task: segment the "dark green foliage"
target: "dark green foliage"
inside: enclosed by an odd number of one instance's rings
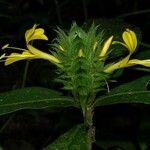
[[[150,78],[149,76],[145,76],[145,77],[140,78],[131,82],[123,84],[111,90],[109,94],[96,99],[95,102],[94,106],[96,107],[99,106],[109,105],[123,103],[137,103],[146,104],[150,104],[150,92],[147,88],[149,84]]]
[[[68,107],[72,106],[76,107],[77,106],[74,102],[72,98],[61,96],[61,93],[60,93],[56,91],[44,88],[33,87],[31,88],[26,88],[20,89],[13,91],[2,93],[0,95],[0,115],[2,115],[19,110],[24,109],[39,109],[63,107]]]
[[[86,129],[83,124],[76,126],[69,130],[69,131],[62,135],[54,142],[45,148],[43,149],[46,150],[86,150],[88,149],[87,144],[87,134]]]

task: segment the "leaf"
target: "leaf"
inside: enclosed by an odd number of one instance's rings
[[[62,135],[55,141],[44,149],[45,150],[85,150],[89,149],[87,147],[87,134],[85,126],[81,124],[82,125],[78,125],[74,127],[64,134]]]
[[[123,92],[129,92],[138,91],[147,90],[147,86],[148,86],[150,80],[150,76],[145,76],[140,78],[139,78],[135,80],[121,85],[111,90],[109,94],[113,94]]]
[[[0,94],[0,115],[2,115],[13,112],[18,110],[25,109],[39,109],[48,108],[67,107],[72,106],[77,107],[73,101],[73,99],[71,98],[66,97],[62,96],[61,95],[60,93],[46,88],[35,87],[32,87],[28,88],[18,89],[16,90],[3,93]]]
[[[125,103],[137,103],[150,104],[150,92],[148,91],[141,91],[137,92],[130,92],[120,93],[112,95],[99,98],[95,101],[94,105],[95,107],[100,106],[110,105],[114,104]]]
[[[126,83],[115,88],[111,91],[109,95],[104,96],[97,98],[94,104],[94,107],[101,106],[116,104],[123,103],[137,103],[150,104],[150,91],[147,90],[147,86],[150,80],[150,76],[146,76],[144,77],[143,77],[128,83]]]

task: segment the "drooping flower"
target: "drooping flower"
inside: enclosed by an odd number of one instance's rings
[[[113,44],[120,44],[127,48],[130,54],[131,52],[131,54],[136,50],[137,46],[137,37],[134,31],[130,30],[131,29],[127,29],[123,32],[122,36],[123,42],[117,41],[113,41]]]
[[[4,45],[2,48],[2,49],[11,48],[9,49],[14,49],[22,51],[22,53],[12,53],[8,56],[5,56],[0,59],[4,59],[5,63],[5,65],[8,65],[14,63],[14,62],[27,59],[27,60],[36,59],[44,59],[49,61],[55,64],[59,64],[60,63],[59,59],[58,59],[54,56],[50,54],[43,52],[40,50],[34,47],[30,44],[31,41],[36,40],[48,40],[48,38],[44,33],[44,29],[40,28],[36,28],[37,26],[38,25],[34,25],[31,29],[27,30],[25,34],[26,45],[27,49],[23,49],[14,47],[10,47],[9,44]]]
[[[29,44],[30,41],[39,39],[40,40],[48,40],[48,38],[44,33],[44,29],[42,28],[37,28],[37,27],[36,23],[33,27],[25,32],[25,36],[26,44]]]
[[[131,31],[133,30],[126,29],[126,31],[124,31],[122,37],[124,41],[125,44],[124,44],[130,52],[131,53],[132,53],[136,50],[137,46],[137,38],[135,32]]]
[[[134,53],[137,47],[137,37],[134,31],[133,31],[129,29],[125,29],[127,30],[123,32],[122,36],[124,43],[119,41],[114,41],[113,44],[120,44],[127,48],[129,52],[129,53],[126,57],[115,63],[111,64],[110,64],[105,68],[104,72],[108,73],[112,73],[113,71],[118,69],[132,66],[137,65],[142,65],[148,67],[150,67],[150,60],[144,60],[132,59],[130,60],[131,55]]]

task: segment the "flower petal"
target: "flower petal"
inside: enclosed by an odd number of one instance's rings
[[[41,28],[36,29],[37,25],[34,25],[32,28],[26,31],[25,36],[26,41],[27,45],[30,41],[37,39],[44,40],[48,40],[48,37],[44,34],[44,30],[45,29]]]
[[[125,32],[124,30],[122,37],[129,51],[133,53],[135,50],[137,46],[137,41],[136,34],[132,31],[128,29],[127,28]]]
[[[144,60],[133,59],[131,60],[127,63],[127,67],[133,66],[136,65],[142,65],[148,67],[150,67],[150,59]]]
[[[130,30],[129,31],[129,32],[132,38],[132,40],[134,44],[133,45],[133,49],[135,50],[137,46],[137,38],[135,32],[134,32]]]
[[[9,65],[17,61],[23,60],[26,59],[30,59],[28,58],[32,59],[36,57],[30,53],[26,51],[21,54],[17,53],[13,53],[8,56],[5,57],[7,57],[5,61],[5,65]]]
[[[130,54],[118,62],[108,66],[107,68],[106,66],[106,70],[105,68],[104,72],[109,73],[111,73],[115,70],[126,67],[127,64],[129,60],[130,56]]]
[[[108,38],[104,44],[104,45],[101,51],[99,56],[102,57],[106,55],[107,51],[109,48],[112,42],[113,36],[112,36]]]
[[[32,36],[37,26],[35,23],[34,26],[30,29],[25,32],[25,37],[26,43],[29,43],[30,39]]]
[[[38,49],[29,44],[28,43],[27,47],[31,53],[35,55],[37,57],[42,59],[49,60],[51,62],[56,63],[60,63],[60,61],[54,56],[41,51]]]
[[[44,29],[40,28],[38,29],[36,29],[34,34],[30,37],[29,41],[36,40],[37,39],[44,40],[48,40],[48,38],[44,33]]]

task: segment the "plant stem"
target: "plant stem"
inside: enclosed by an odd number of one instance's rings
[[[27,76],[27,74],[29,66],[29,61],[27,59],[25,66],[24,71],[22,84],[22,88],[25,87]]]
[[[145,43],[141,42],[143,43],[139,44],[145,47],[150,48],[150,44]]]
[[[8,124],[9,126],[10,122],[13,118],[15,114],[11,114],[8,119],[0,129],[0,133],[4,132],[3,131],[7,126]]]
[[[145,68],[135,67],[137,68],[133,68],[133,70],[143,71],[146,72],[150,72],[150,68]]]
[[[87,140],[88,147],[88,150],[92,150],[92,145],[95,141],[95,127],[93,125],[93,108],[91,107],[87,107],[84,118],[84,122],[88,130],[87,137],[88,142]]]

